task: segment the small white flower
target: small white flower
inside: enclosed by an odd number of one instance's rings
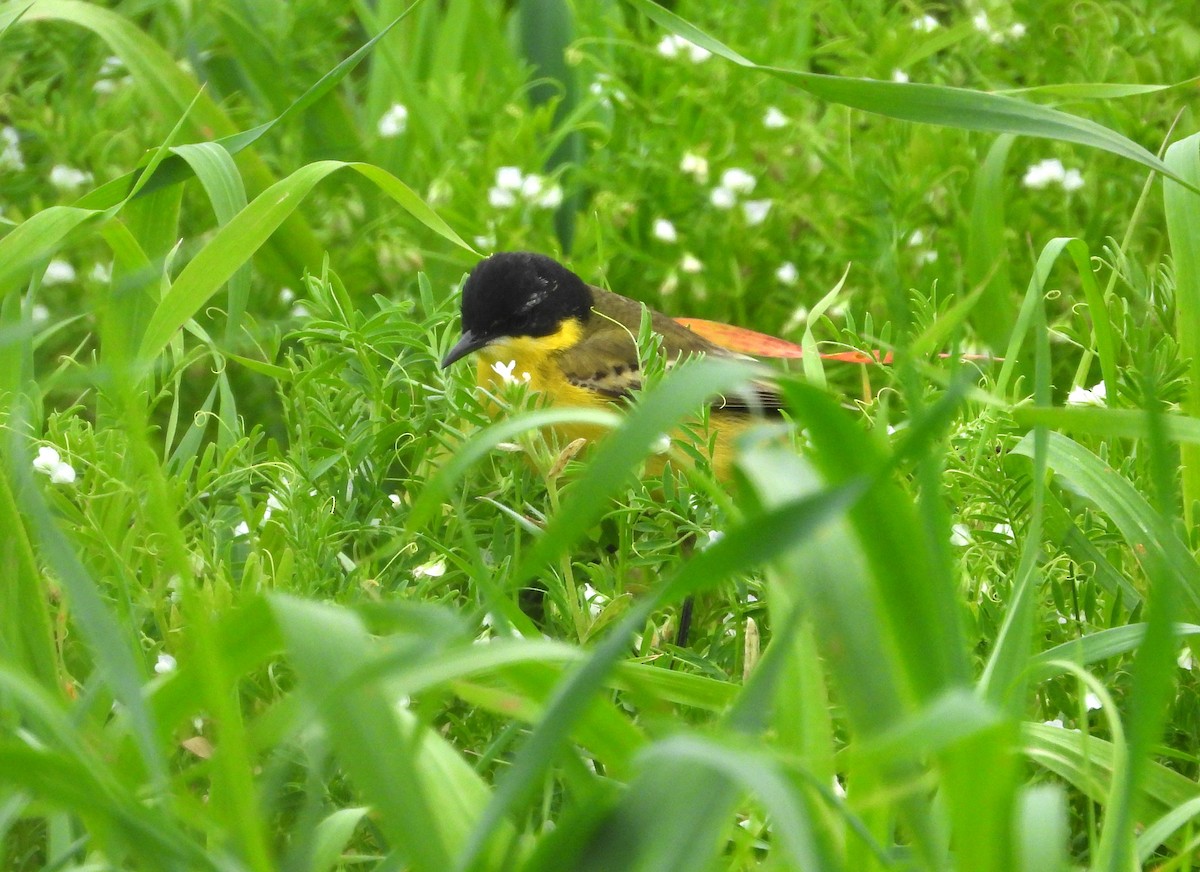
[[[751,194],[756,186],[756,177],[741,168],[733,167],[721,174],[721,186],[740,194]]]
[[[445,575],[447,568],[446,563],[444,559],[438,558],[415,568],[413,572],[414,577],[421,578],[439,578]]]
[[[69,166],[58,164],[51,169],[49,176],[50,183],[61,191],[72,191],[92,181],[92,174]]]
[[[658,218],[653,222],[652,233],[655,238],[666,243],[675,243],[677,240],[677,232],[672,222],[664,218]]]
[[[488,199],[489,205],[496,209],[508,209],[515,205],[517,199],[510,189],[494,186],[488,190]]]
[[[520,193],[523,198],[529,200],[533,200],[542,194],[544,187],[544,181],[543,177],[535,173],[530,173],[523,178],[520,187]]]
[[[39,447],[38,456],[33,461],[33,467],[35,471],[49,475],[54,467],[58,465],[61,461],[58,451],[52,447],[46,446]]]
[[[1027,30],[1026,25],[1020,22],[1015,22],[1008,28],[1008,36],[1012,39],[1022,39],[1026,34]]]
[[[1074,406],[1091,406],[1102,407],[1106,405],[1106,384],[1102,381],[1090,389],[1080,386],[1073,388],[1066,399],[1066,404]]]
[[[722,531],[717,530],[707,531],[705,540],[700,545],[701,550],[704,550],[716,544],[722,540],[725,535]]]
[[[915,31],[927,33],[934,31],[940,27],[940,21],[931,15],[927,14],[913,20],[912,27]]]
[[[798,280],[798,270],[794,263],[790,261],[786,261],[776,269],[774,274],[777,281],[785,285],[794,285]],[[807,316],[807,310],[804,315]]]
[[[20,136],[16,129],[10,126],[0,127],[0,170],[8,169],[15,171],[24,170],[26,165],[20,147]]]
[[[711,191],[710,198],[710,202],[717,208],[724,210],[732,209],[736,202],[736,194],[729,188],[722,186],[718,186]]]
[[[1101,709],[1103,707],[1103,703],[1099,696],[1090,691],[1085,694],[1085,706],[1088,711],[1093,711]]]
[[[97,262],[89,272],[89,278],[93,281],[102,284],[106,284],[110,282],[112,277],[112,263]]]
[[[177,661],[172,655],[165,653],[160,653],[157,658],[153,668],[155,673],[160,675],[174,672],[177,668]]]
[[[1062,183],[1066,174],[1063,164],[1057,159],[1050,158],[1029,166],[1021,182],[1025,187],[1033,189],[1042,189],[1054,183]]]
[[[563,198],[563,192],[562,187],[556,184],[548,187],[534,200],[535,205],[541,208],[548,209],[556,209],[562,204]]]
[[[1002,523],[998,523],[992,527],[992,532],[1004,537],[1011,541],[1015,540],[1015,537],[1013,529],[1010,524]]]
[[[516,365],[516,360],[511,360],[506,364],[497,360],[491,367],[494,372],[499,376],[504,384],[518,384],[517,379],[512,375]]]
[[[393,507],[399,508],[402,504],[402,498],[397,494],[388,494],[388,499]]]
[[[250,529],[247,521],[242,521],[234,528],[233,532],[234,538],[240,538],[249,535]]]
[[[122,82],[117,79],[111,79],[99,78],[92,83],[92,89],[94,93],[104,95],[115,93]]]
[[[678,35],[670,34],[663,38],[656,47],[659,54],[664,57],[671,59],[679,57],[681,53],[686,53],[689,60],[693,63],[700,63],[711,57],[711,53],[707,50]]]
[[[484,252],[490,252],[494,250],[496,245],[496,240],[495,235],[477,235],[472,238],[476,248]]]
[[[43,276],[43,284],[48,286],[69,283],[76,280],[76,271],[70,263],[61,259],[55,259],[50,261]]]
[[[709,175],[709,167],[707,159],[691,152],[685,152],[680,163],[680,170],[685,173],[691,175],[699,182],[703,184],[707,182]]]
[[[844,785],[840,778],[836,774],[833,778],[831,787],[834,795],[840,799],[845,799],[847,795]]]
[[[964,524],[959,523],[953,525],[949,543],[958,547],[965,547],[971,544],[972,540],[969,528]]]
[[[76,479],[76,473],[73,467],[67,463],[63,462],[56,465],[50,472],[50,481],[54,484],[72,484]]]
[[[353,572],[357,567],[355,561],[345,553],[339,551],[336,557],[343,570],[348,573]]]
[[[782,332],[786,334],[795,330],[807,321],[809,313],[807,307],[802,305],[793,310],[788,320],[785,324]]]
[[[296,296],[294,291],[288,287],[282,287],[279,292],[278,296],[280,301],[285,304],[289,304],[295,301]]]
[[[777,107],[770,105],[767,109],[762,122],[767,129],[780,129],[786,126],[790,123],[790,119]]]
[[[977,31],[984,33],[989,33],[991,29],[990,23],[986,12],[981,11],[974,16],[972,20],[973,25]]]
[[[680,261],[680,268],[684,273],[691,274],[697,274],[703,271],[704,267],[702,262],[691,254],[687,252]]]
[[[1064,728],[1064,723],[1061,717],[1055,719],[1043,721],[1044,725],[1054,727],[1061,729]]]
[[[302,303],[299,303],[293,306],[290,313],[292,317],[300,319],[308,317],[310,313],[309,309]]]
[[[607,596],[595,590],[589,583],[585,583],[583,587],[583,592],[584,600],[588,607],[589,612],[593,618],[598,617],[603,609],[610,600]]]
[[[893,82],[900,83],[908,83],[910,80],[908,74],[904,71],[898,68],[893,70],[891,78]]]
[[[680,47],[674,34],[668,34],[662,38],[655,48],[661,56],[671,59],[676,58],[679,53]]]
[[[937,251],[932,249],[927,249],[917,253],[916,259],[919,264],[930,264],[935,263],[938,259],[939,255]]]
[[[1081,188],[1084,186],[1084,180],[1080,170],[1072,168],[1066,171],[1061,181],[1061,185],[1064,190],[1068,192],[1072,192]]]
[[[383,114],[378,121],[377,128],[378,134],[384,138],[394,138],[406,132],[409,113],[407,107],[399,103],[393,103]]]
[[[763,199],[759,200],[748,200],[742,203],[744,217],[748,226],[756,226],[764,222],[773,206],[773,201],[769,199]]]
[[[97,74],[102,77],[110,77],[122,73],[125,69],[123,62],[118,56],[113,55],[105,58]]]
[[[47,306],[41,303],[36,303],[31,307],[30,314],[31,319],[34,324],[41,324],[47,322],[50,317],[50,312]]]
[[[1182,649],[1177,658],[1177,665],[1182,669],[1189,672],[1193,667],[1193,655],[1191,649],[1186,647]]]
[[[669,435],[665,434],[660,434],[651,446],[652,453],[659,455],[663,455],[669,452],[671,447],[672,441]]]
[[[910,247],[916,247],[922,245],[925,240],[924,232],[920,229],[915,229],[910,235],[907,241],[907,245]]]
[[[512,166],[503,166],[497,170],[495,178],[495,183],[497,187],[514,192],[521,190],[524,180],[524,176],[522,172],[518,167]]]

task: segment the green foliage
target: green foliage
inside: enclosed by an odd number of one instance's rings
[[[1189,3],[713,4],[272,0],[163,4],[20,0],[0,7],[0,845],[5,869],[828,869],[1017,870],[1192,868],[1200,803],[1200,681],[1191,659],[1200,629],[1198,248],[1200,160],[1191,83],[1172,79],[1200,62],[1200,38]],[[438,368],[456,333],[456,284],[482,251],[567,249],[579,274],[674,314],[725,320],[791,338],[809,352],[796,372],[774,370],[788,403],[784,421],[744,433],[731,481],[714,477],[704,399],[765,371],[742,361],[659,366],[645,321],[646,391],[624,410],[551,408],[518,379],[489,395],[466,365]],[[551,425],[613,431],[582,449]],[[815,352],[856,349],[879,363],[822,361]]]

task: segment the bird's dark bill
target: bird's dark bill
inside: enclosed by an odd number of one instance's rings
[[[489,344],[489,339],[475,336],[471,331],[466,331],[441,362],[441,367],[445,368],[465,356]]]

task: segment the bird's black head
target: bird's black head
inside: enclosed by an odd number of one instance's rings
[[[475,266],[464,285],[462,299],[462,337],[441,363],[445,367],[468,354],[505,337],[539,337],[554,334],[567,318],[588,319],[593,302],[591,291],[578,276],[551,258],[530,252],[506,252],[492,255]]]

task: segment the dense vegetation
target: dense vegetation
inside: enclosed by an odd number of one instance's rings
[[[1200,31],[1192,0],[731,3],[654,2],[247,0],[209,2],[9,0],[0,11],[0,849],[6,869],[916,869],[927,870],[1191,869],[1200,835],[1200,698],[1192,645],[1200,626],[1200,147],[1196,94]],[[457,333],[457,286],[482,252],[526,248],[559,255],[584,277],[675,315],[724,320],[793,340],[811,353],[778,371],[789,417],[744,439],[733,481],[713,477],[700,430],[685,469],[654,460],[664,434],[755,368],[704,360],[649,375],[646,393],[621,416],[548,407],[518,383],[505,396],[482,396],[469,366],[437,367]],[[543,424],[586,419],[617,427],[600,445],[563,446]],[[891,352],[872,365],[823,360],[811,351]],[[690,638],[675,644],[688,600]]]

